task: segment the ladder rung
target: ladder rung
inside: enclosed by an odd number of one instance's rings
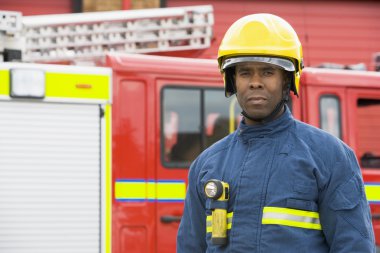
[[[190,24],[167,27],[164,28],[159,26],[154,27],[130,28],[109,28],[102,30],[91,30],[81,31],[80,34],[83,35],[105,34],[120,33],[129,33],[146,31],[150,31],[154,32],[183,30],[188,29],[192,29],[196,30],[197,29],[208,28],[210,24],[203,23],[205,24],[198,24],[194,25]],[[61,30],[59,26],[55,31],[49,34],[44,34],[44,37],[54,37],[73,36],[78,35],[78,31],[73,30],[68,27],[70,29],[62,29]],[[29,39],[40,38],[41,34],[34,29],[28,29],[26,33],[26,38]]]
[[[24,60],[28,62],[33,62],[38,61],[42,62],[47,61],[52,61],[53,58],[56,61],[63,61],[72,60],[76,56],[74,60],[85,59],[94,59],[103,57],[107,53],[120,51],[120,48],[113,48],[111,47],[107,50],[101,50],[97,51],[91,50],[91,52],[86,50],[80,51],[75,51],[59,52],[61,53],[55,52],[46,52],[40,53],[34,52],[31,54],[26,55]],[[153,53],[158,51],[156,47],[150,48],[145,47],[143,48],[137,48],[134,46],[130,48],[123,47],[123,52],[130,53]],[[164,51],[168,52],[173,51],[180,51],[194,49],[194,47],[190,46],[182,46],[170,47],[166,48],[162,45],[160,51]],[[197,47],[198,49],[207,48],[210,46],[205,44],[202,46]]]
[[[81,58],[101,57],[110,52],[119,51],[134,53],[146,53],[168,51],[200,49],[209,47],[212,36],[213,16],[211,4],[203,6],[196,6],[125,11],[48,15],[24,17],[21,31],[13,34],[13,38],[19,38],[24,61],[44,61],[77,60]]]

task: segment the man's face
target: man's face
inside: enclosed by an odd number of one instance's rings
[[[285,72],[281,69],[271,64],[254,62],[248,62],[246,63],[241,63],[236,66],[235,75],[236,91],[237,99],[241,107],[253,120],[246,118],[246,124],[253,125],[259,123],[273,111],[282,98],[285,80]],[[283,111],[283,109],[275,116],[279,116]]]

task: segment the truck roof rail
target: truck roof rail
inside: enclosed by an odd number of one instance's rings
[[[11,19],[10,25],[2,20],[0,28],[0,50],[20,50],[23,62],[52,62],[99,58],[110,52],[147,53],[203,49],[209,47],[212,37],[212,29],[214,22],[212,5],[134,10],[65,14],[27,16],[23,17],[18,13],[9,14],[6,19]]]

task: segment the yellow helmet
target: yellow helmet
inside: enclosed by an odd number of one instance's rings
[[[236,92],[233,75],[233,68],[237,63],[251,61],[263,62],[276,65],[287,71],[294,73],[290,89],[298,96],[299,81],[303,66],[302,53],[302,46],[296,33],[289,23],[280,17],[270,14],[253,14],[241,18],[231,25],[224,37],[220,45],[218,53],[218,65],[224,79],[225,94],[227,98]]]

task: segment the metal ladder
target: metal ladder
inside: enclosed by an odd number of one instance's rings
[[[214,22],[212,5],[197,6],[117,11],[85,13],[24,16],[17,12],[0,11],[0,52],[4,50],[15,50],[21,52],[22,62],[50,62],[65,61],[86,60],[103,57],[109,52],[148,53],[202,49],[209,47],[212,37],[212,29]]]

